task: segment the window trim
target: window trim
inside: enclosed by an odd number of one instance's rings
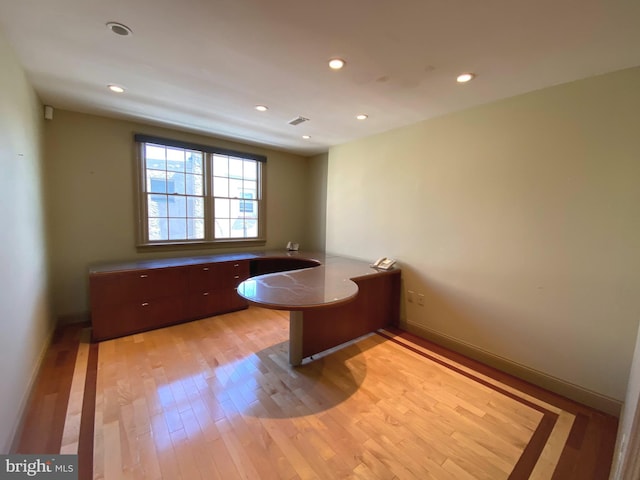
[[[134,141],[137,143],[152,143],[166,146],[200,151],[213,154],[218,154],[239,157],[265,163],[267,162],[267,157],[263,155],[229,149],[213,146],[200,144],[193,142],[189,142],[142,134],[134,134]]]
[[[171,139],[142,134],[134,134],[135,158],[135,186],[137,235],[136,236],[136,248],[141,249],[149,248],[170,250],[175,249],[201,248],[211,246],[237,247],[262,245],[266,244],[266,199],[265,190],[267,157],[262,155]],[[176,240],[148,241],[148,210],[146,186],[146,171],[144,150],[147,143],[198,151],[203,152],[205,239],[190,240],[186,239]],[[257,177],[257,206],[258,236],[254,238],[231,238],[215,239],[214,234],[214,196],[212,190],[213,181],[212,174],[212,159],[214,154],[218,154],[256,161],[258,165]]]

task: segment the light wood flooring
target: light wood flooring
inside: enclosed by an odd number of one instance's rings
[[[537,388],[396,329],[381,330],[295,368],[288,366],[288,313],[252,307],[241,311],[91,345],[89,328],[74,324],[58,331],[42,369],[16,450],[21,453],[79,453],[80,479],[342,479],[594,479],[608,479],[618,420]]]

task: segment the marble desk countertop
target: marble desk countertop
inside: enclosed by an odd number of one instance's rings
[[[330,307],[347,303],[354,299],[358,293],[358,286],[353,280],[367,276],[391,274],[394,270],[380,271],[372,268],[368,262],[349,258],[326,254],[309,254],[299,251],[296,258],[314,260],[321,262],[319,266],[296,270],[286,271],[256,276],[243,281],[238,287],[238,294],[250,302],[268,308],[293,311],[300,311]]]

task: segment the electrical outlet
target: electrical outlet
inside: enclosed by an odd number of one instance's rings
[[[424,306],[424,294],[419,293],[418,295],[418,299],[417,301],[418,305],[423,306]]]
[[[414,291],[408,290],[407,293],[407,300],[409,303],[413,303],[414,301]]]

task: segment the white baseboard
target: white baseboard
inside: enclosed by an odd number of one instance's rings
[[[497,369],[572,400],[614,416],[619,417],[622,409],[623,402],[573,384],[484,350],[455,338],[436,332],[416,323],[406,321],[402,321],[400,327],[409,332]]]

